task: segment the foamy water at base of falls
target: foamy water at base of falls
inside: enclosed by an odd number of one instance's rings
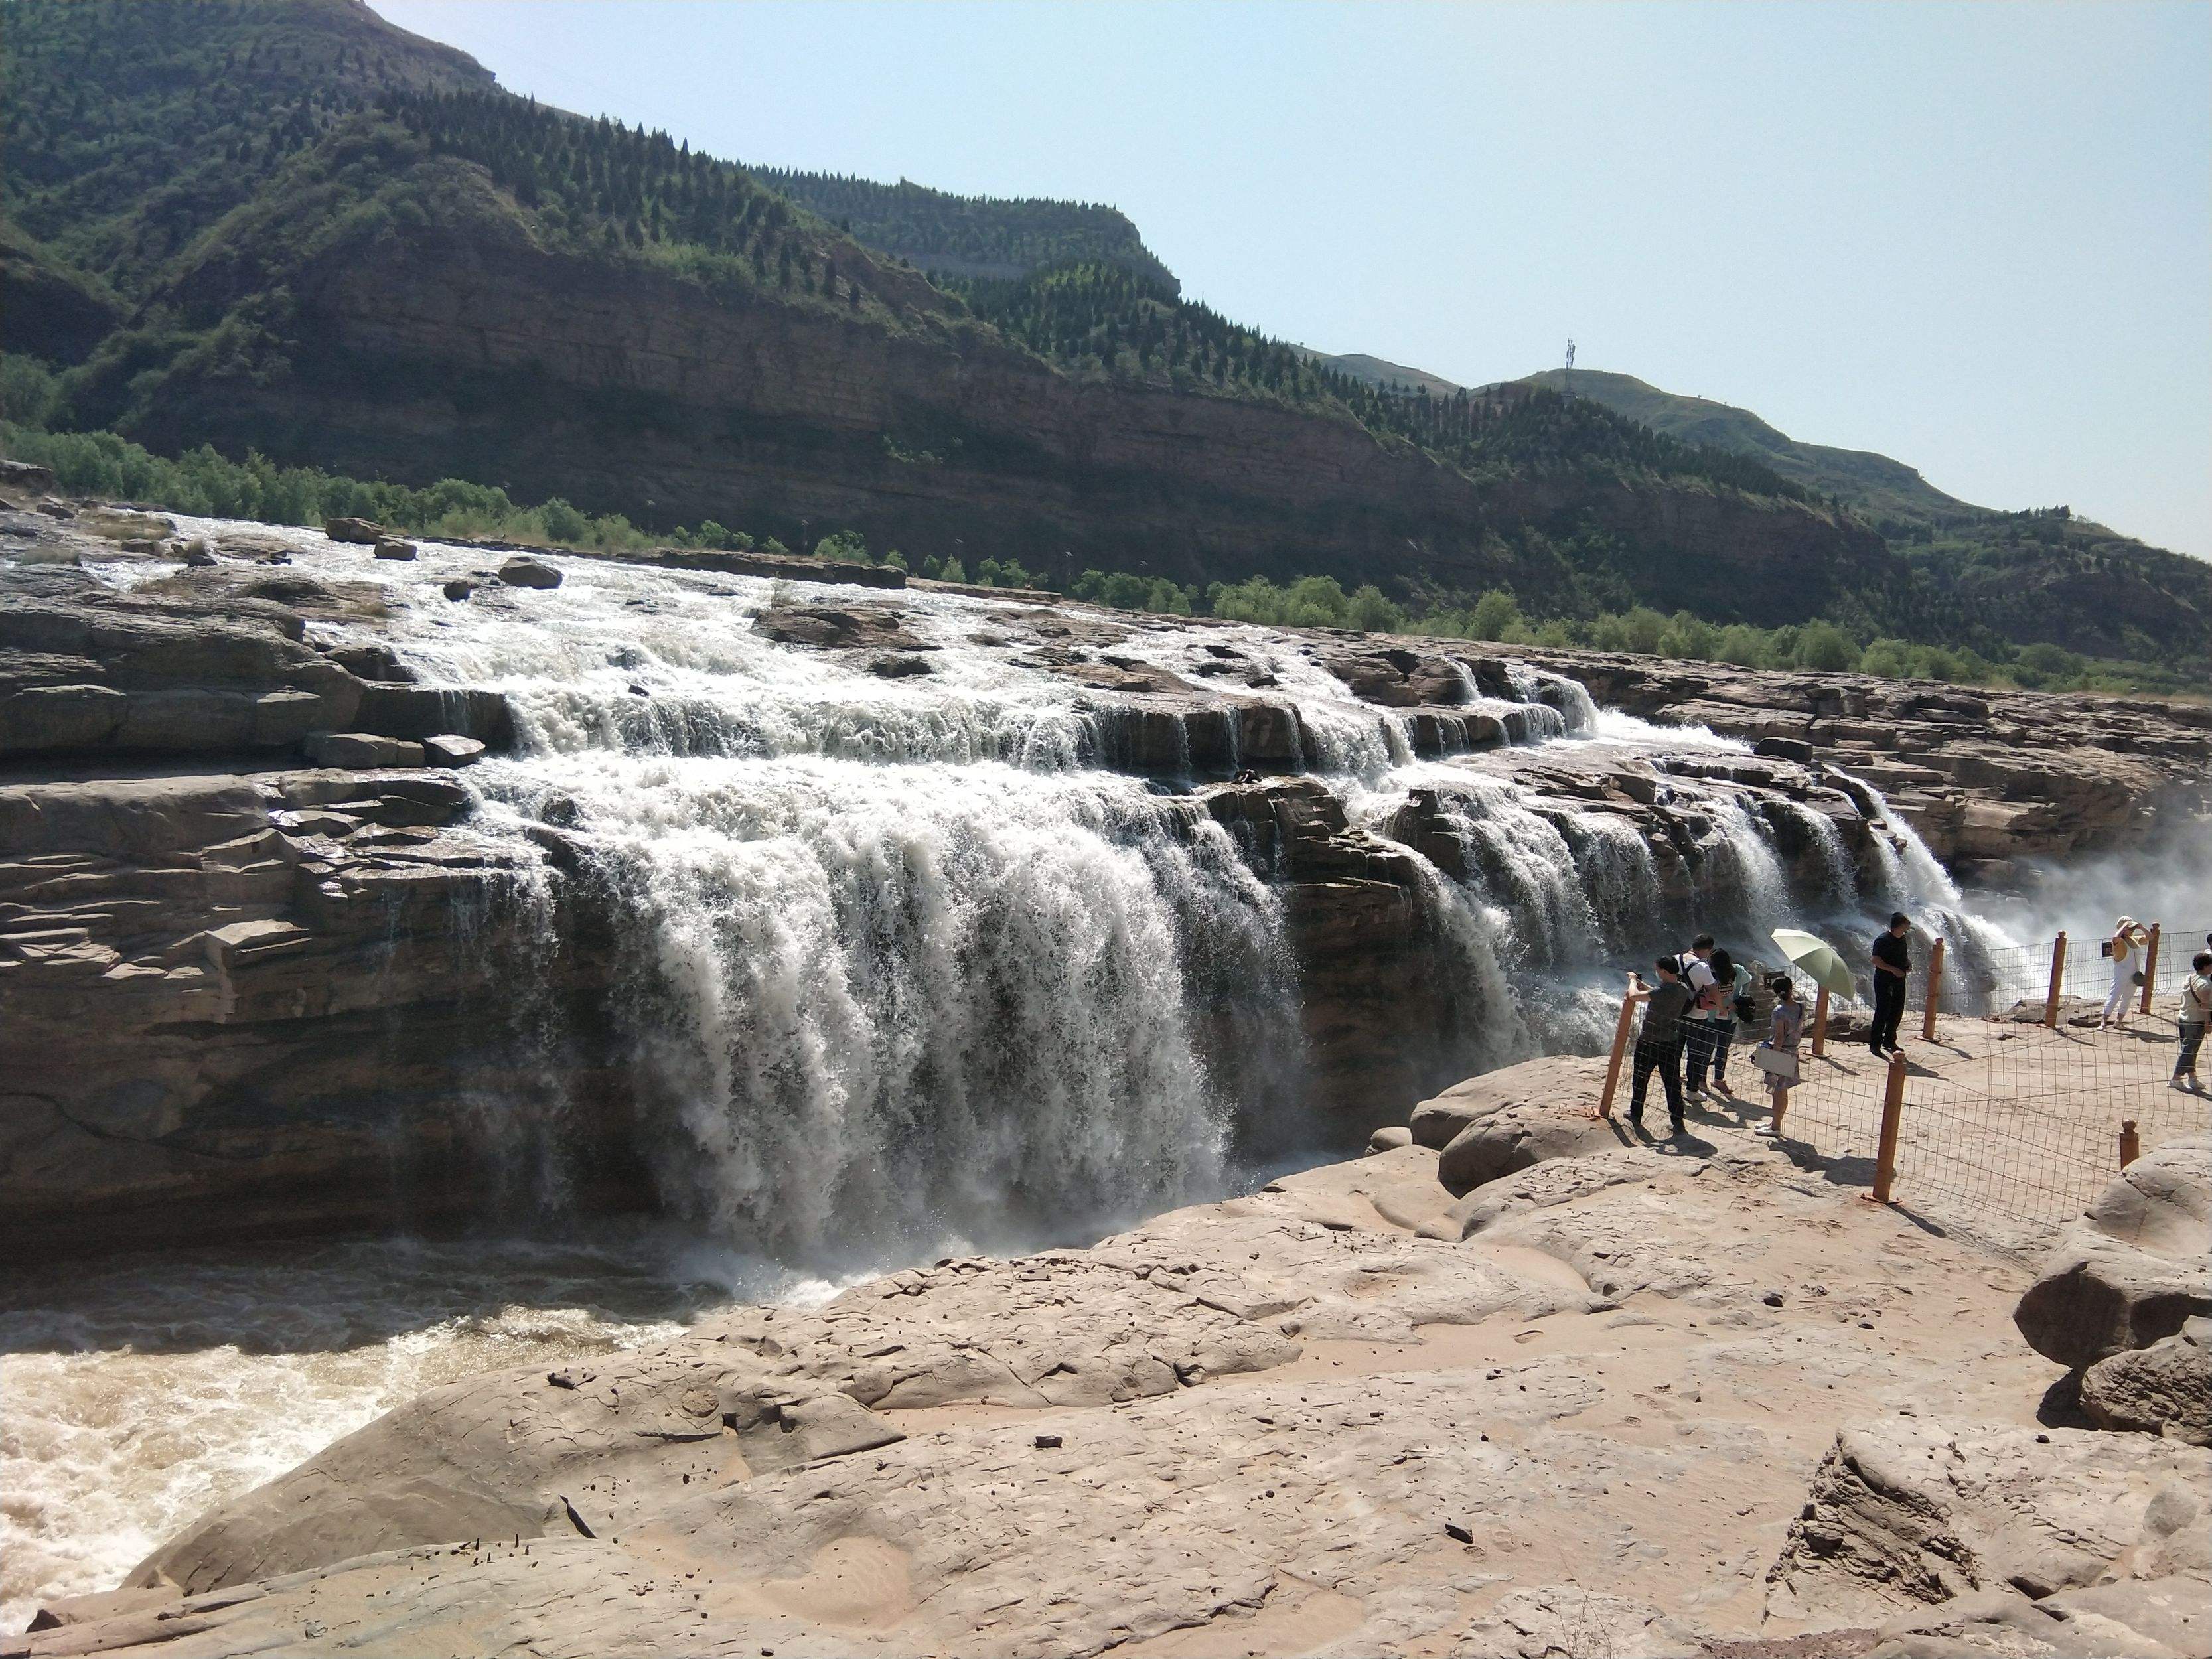
[[[314,624],[316,639],[390,642],[427,684],[498,687],[518,711],[520,750],[466,772],[487,834],[554,821],[584,845],[621,918],[619,994],[642,1092],[663,1109],[649,1147],[669,1220],[632,1233],[560,1216],[561,1163],[544,1158],[545,1242],[365,1240],[145,1257],[0,1277],[0,1623],[19,1626],[40,1596],[110,1588],[165,1535],[430,1384],[468,1372],[651,1341],[730,1300],[821,1297],[839,1280],[958,1249],[1010,1250],[1096,1232],[1252,1181],[1249,1157],[1319,1156],[1301,1107],[1297,981],[1279,893],[1187,793],[1102,768],[1120,735],[1105,699],[992,641],[1004,606],[961,596],[805,587],[567,558],[560,589],[445,600],[441,583],[485,565],[484,554],[424,542],[417,563],[389,565],[296,532],[297,573],[382,586],[390,624]],[[1437,963],[1470,1012],[1458,1051],[1469,1072],[1547,1052],[1595,1050],[1611,1030],[1621,974],[1698,923],[1751,944],[1775,926],[1830,921],[1851,929],[1901,903],[1963,941],[1984,935],[1944,873],[1901,823],[1868,891],[1821,813],[1767,802],[1822,848],[1820,890],[1793,894],[1769,823],[1748,805],[1714,803],[1726,849],[1709,861],[1693,915],[1665,915],[1658,866],[1634,827],[1606,811],[1533,811],[1513,778],[1416,756],[1411,719],[1356,702],[1300,638],[1246,627],[1164,627],[1133,616],[1114,653],[1205,681],[1224,647],[1274,681],[1264,698],[1298,709],[1300,763],[1342,797],[1353,823],[1382,833],[1410,788],[1437,788],[1465,875],[1420,864]],[[1511,714],[1544,752],[1743,754],[1745,744],[1596,708],[1580,686],[1516,666]],[[883,679],[848,656],[772,644],[752,624],[768,604],[888,602],[931,650],[928,676]],[[508,902],[544,910],[548,886],[522,882]],[[142,563],[112,568],[118,586],[171,574]]]

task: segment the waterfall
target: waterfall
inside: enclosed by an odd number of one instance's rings
[[[1218,1186],[1234,1098],[1229,1081],[1211,1077],[1194,1041],[1201,989],[1288,1004],[1279,902],[1212,822],[1194,823],[1132,780],[1029,774],[995,763],[958,769],[886,769],[825,757],[769,762],[626,757],[601,753],[504,767],[492,782],[524,806],[553,793],[570,803],[623,918],[641,1066],[682,1126],[653,1146],[669,1197],[723,1235],[817,1253],[847,1233],[915,1245],[972,1237],[988,1221],[1011,1235],[1178,1200]]]
[[[1796,827],[1799,833],[1816,848],[1821,872],[1820,902],[1832,914],[1843,915],[1858,907],[1859,895],[1856,866],[1840,831],[1829,814],[1799,801],[1779,796],[1765,803],[1767,811],[1781,815]]]
[[[482,830],[515,840],[554,823],[571,842],[578,903],[593,906],[647,1148],[665,1204],[731,1242],[793,1260],[1053,1237],[1222,1188],[1240,1154],[1302,1110],[1301,968],[1289,948],[1289,883],[1334,881],[1248,860],[1189,790],[1239,764],[1322,775],[1358,827],[1384,833],[1411,787],[1435,787],[1456,874],[1413,860],[1423,920],[1405,948],[1431,952],[1456,1030],[1443,1047],[1469,1069],[1603,1041],[1623,969],[1678,943],[1686,921],[1759,931],[1802,918],[1771,836],[1778,822],[1819,838],[1826,890],[1801,896],[1826,910],[1845,891],[1834,825],[1792,803],[1774,821],[1712,787],[1692,915],[1635,817],[1533,790],[1515,769],[1680,753],[1744,754],[1742,743],[1598,709],[1578,683],[1520,663],[1507,666],[1516,701],[1484,696],[1465,662],[1466,715],[1498,721],[1522,759],[1416,763],[1416,738],[1433,744],[1440,710],[1384,710],[1352,698],[1313,639],[1240,624],[1203,628],[1079,608],[1037,609],[919,589],[893,594],[569,559],[558,589],[446,601],[441,586],[482,556],[425,541],[416,564],[347,570],[380,585],[390,623],[318,621],[318,634],[391,641],[425,683],[496,689],[514,709],[518,750],[463,775],[483,799]],[[1231,694],[1225,702],[1098,690],[1148,666]],[[564,1034],[539,1030],[550,1076]],[[524,1063],[517,1091],[550,1097]],[[1141,765],[1164,783],[1108,769]]]
[[[1873,842],[1879,873],[1878,904],[1908,913],[1925,933],[1946,940],[1945,996],[1950,1006],[1961,1011],[1990,1009],[2038,989],[2034,972],[2008,971],[2006,964],[2020,944],[2001,927],[1970,910],[1959,887],[1910,823],[1893,811],[1881,789],[1835,767],[1829,771],[1865,797],[1873,808]]]

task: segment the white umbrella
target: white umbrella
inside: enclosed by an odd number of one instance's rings
[[[1789,961],[1810,976],[1817,985],[1838,996],[1852,997],[1856,992],[1851,970],[1833,947],[1814,935],[1795,929],[1777,929],[1771,935]]]

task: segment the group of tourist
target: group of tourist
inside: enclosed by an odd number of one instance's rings
[[[1711,1091],[1732,1097],[1726,1071],[1740,1018],[1753,1013],[1753,975],[1709,934],[1699,934],[1682,955],[1662,957],[1654,963],[1659,983],[1648,984],[1639,974],[1631,974],[1630,999],[1644,1006],[1634,1056],[1629,1122],[1640,1129],[1650,1079],[1655,1072],[1662,1082],[1674,1135],[1685,1133],[1685,1100],[1703,1102]],[[1778,975],[1771,988],[1778,999],[1790,981]]]
[[[1657,1074],[1666,1094],[1673,1135],[1685,1133],[1685,1103],[1708,1099],[1708,1078],[1713,1092],[1735,1098],[1725,1075],[1739,1022],[1755,1017],[1754,977],[1709,934],[1699,934],[1682,955],[1662,957],[1654,963],[1659,983],[1649,985],[1638,972],[1630,974],[1629,1000],[1644,1006],[1634,1054],[1629,1122],[1640,1130],[1650,1078]],[[1869,1048],[1877,1058],[1900,1054],[1899,1036],[1911,970],[1909,917],[1898,912],[1871,945],[1875,1010],[1869,1027]],[[1753,1052],[1753,1062],[1766,1079],[1777,1127],[1786,1109],[1789,1090],[1798,1081],[1798,1051],[1804,1035],[1805,1008],[1795,982],[1787,973],[1776,973],[1766,982],[1773,1001],[1765,1038]]]
[[[1686,1103],[1706,1101],[1711,1091],[1735,1098],[1725,1073],[1739,1024],[1756,1013],[1753,976],[1709,934],[1698,934],[1686,952],[1658,957],[1656,985],[1631,972],[1628,1000],[1644,1006],[1633,1058],[1629,1123],[1640,1131],[1651,1077],[1662,1079],[1674,1136],[1684,1134]],[[1870,945],[1873,1007],[1867,1038],[1875,1058],[1897,1057],[1911,973],[1910,918],[1898,912]],[[1773,999],[1767,1034],[1752,1058],[1766,1079],[1778,1127],[1786,1109],[1789,1090],[1798,1081],[1798,1051],[1804,1035],[1805,1010],[1794,981],[1787,974],[1774,974],[1766,983]],[[2184,984],[2178,1016],[2179,1052],[2169,1086],[2187,1092],[2204,1092],[2197,1069],[2212,1019],[2212,933]],[[2113,961],[2112,985],[2098,1029],[2124,1029],[2130,1006],[2143,981],[2149,933],[2130,917],[2122,916],[2106,952]]]

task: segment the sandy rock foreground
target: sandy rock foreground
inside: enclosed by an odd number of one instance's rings
[[[1437,1149],[1407,1143],[1230,1201],[1170,1213],[1088,1250],[945,1264],[865,1284],[817,1312],[746,1310],[662,1347],[553,1372],[499,1373],[438,1389],[198,1524],[147,1562],[131,1591],[59,1604],[4,1653],[464,1653],[1635,1655],[2201,1654],[2212,1645],[2212,1453],[2176,1439],[2039,1423],[2039,1404],[2063,1370],[2028,1348],[2012,1320],[2033,1269],[1863,1201],[1856,1189],[1718,1115],[1657,1150],[1584,1119],[1598,1067],[1552,1059],[1453,1091],[1449,1112],[1465,1124],[1494,1104],[1529,1162],[1463,1195],[1439,1182]]]

